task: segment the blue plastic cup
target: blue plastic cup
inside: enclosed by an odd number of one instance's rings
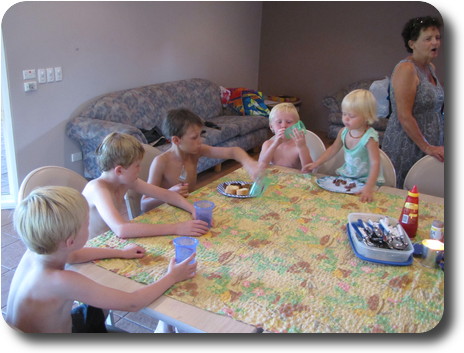
[[[212,201],[200,200],[202,201],[198,201],[194,202],[194,207],[196,211],[196,220],[200,220],[204,221],[208,223],[208,227],[211,228],[212,224],[212,215],[215,205]]]
[[[172,240],[175,248],[175,259],[176,263],[180,263],[196,252],[198,241],[196,238],[188,237],[179,237]],[[192,264],[196,262],[194,258],[189,264]]]

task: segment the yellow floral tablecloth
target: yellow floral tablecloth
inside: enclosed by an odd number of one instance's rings
[[[242,168],[189,195],[189,202],[205,199],[215,202],[213,229],[201,238],[197,254],[198,272],[195,278],[176,284],[165,295],[200,308],[248,323],[272,332],[328,332],[351,333],[376,332],[425,332],[434,328],[440,321],[444,310],[444,274],[443,270],[424,268],[416,258],[411,266],[390,266],[363,261],[355,256],[347,238],[346,227],[348,214],[353,212],[376,213],[398,218],[405,198],[376,192],[374,203],[360,203],[358,196],[327,192],[319,187],[314,176],[295,173],[286,169],[274,167],[269,170],[272,183],[262,197],[243,199],[232,198],[219,194],[216,188],[222,182],[234,180],[250,180]],[[174,254],[172,242],[174,236],[164,236],[123,240],[108,232],[89,241],[88,245],[106,247],[122,247],[131,241],[147,248],[145,258],[135,260],[113,259],[97,261],[99,266],[142,283],[152,283],[165,273],[169,260]],[[171,223],[191,219],[191,214],[168,205],[163,205],[134,220],[149,223]],[[444,205],[420,202],[419,232],[413,242],[427,239],[433,219],[444,219]]]

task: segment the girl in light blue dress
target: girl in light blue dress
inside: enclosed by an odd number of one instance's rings
[[[345,128],[340,130],[334,143],[321,155],[317,161],[305,165],[302,169],[303,172],[308,172],[317,168],[336,155],[341,148],[343,148],[345,162],[341,167],[336,170],[337,174],[344,177],[356,179],[366,184],[359,192],[361,202],[372,202],[375,187],[384,183],[384,179],[380,164],[380,155],[377,131],[370,126],[377,120],[376,107],[376,99],[370,91],[362,89],[358,89],[353,91],[346,95],[341,104],[342,112],[342,118]]]

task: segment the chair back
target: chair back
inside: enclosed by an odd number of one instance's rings
[[[415,185],[418,187],[418,192],[434,196],[441,197],[445,197],[444,178],[444,164],[432,156],[426,155],[415,163],[408,172],[405,179],[403,188],[409,190]]]
[[[324,143],[314,132],[307,130],[306,131],[305,137],[307,146],[310,152],[311,157],[313,161],[316,161],[320,156],[326,149]]]
[[[380,155],[380,164],[383,171],[383,175],[385,180],[384,185],[394,187],[396,186],[396,174],[395,169],[388,155],[383,151],[379,149]],[[334,157],[319,167],[317,172],[321,174],[330,175],[336,175],[336,170],[344,164],[344,152],[342,147]]]
[[[46,186],[65,186],[70,187],[82,192],[88,181],[84,177],[69,169],[57,166],[43,166],[45,167],[40,167],[30,172],[24,179],[21,184],[18,195],[18,201],[21,202],[24,198],[28,196],[30,192],[39,187]]]
[[[145,151],[144,156],[141,163],[141,169],[139,174],[139,178],[145,181],[149,180],[148,179],[149,171],[151,164],[153,160],[157,155],[161,154],[160,150],[147,144],[143,144]],[[141,213],[141,201],[142,195],[130,189],[125,195],[125,200],[129,218],[132,219],[140,215]]]
[[[396,172],[393,164],[388,156],[383,150],[379,150],[380,152],[380,164],[383,171],[383,174],[385,181],[383,185],[392,187],[396,187]]]
[[[323,174],[326,175],[336,175],[336,170],[344,164],[344,153],[343,148],[341,148],[334,157],[327,161],[323,164],[317,169],[317,173]]]

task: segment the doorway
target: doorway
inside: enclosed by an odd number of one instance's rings
[[[13,131],[12,128],[10,106],[9,98],[8,81],[4,52],[3,42],[2,40],[1,53],[1,136],[1,170],[2,174],[1,195],[1,203],[2,209],[13,208],[16,206],[16,202],[18,190],[17,174],[16,169],[16,161],[14,151]]]

